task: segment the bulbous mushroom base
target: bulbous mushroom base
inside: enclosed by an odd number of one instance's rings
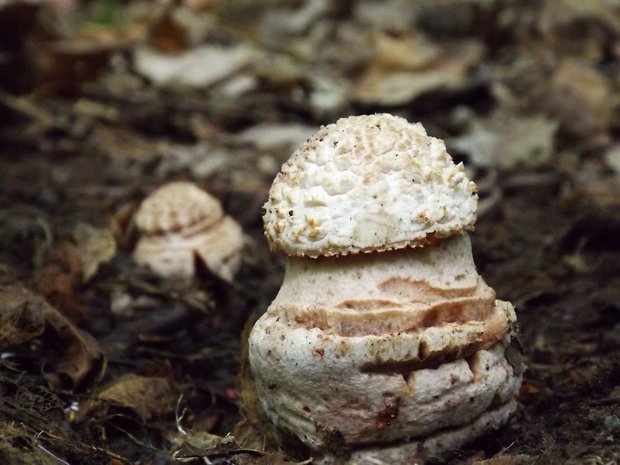
[[[345,459],[328,453],[316,455],[313,463],[317,465],[340,465],[344,462],[348,465],[421,465],[430,461],[437,463],[446,460],[458,450],[471,441],[498,429],[507,423],[516,409],[516,401],[512,400],[501,406],[483,413],[473,421],[466,425],[437,432],[425,438],[414,438],[410,440],[389,445],[368,447],[353,450],[349,458]]]
[[[359,459],[361,463],[375,463],[364,457],[387,457],[383,462],[395,465],[417,463],[443,456],[504,423],[514,409],[514,397],[521,383],[522,366],[509,355],[514,349],[507,334],[489,348],[466,353],[450,352],[451,361],[443,362],[437,360],[429,366],[417,358],[419,342],[414,335],[396,334],[385,336],[346,337],[322,334],[318,329],[292,328],[279,317],[266,314],[256,323],[251,336],[249,359],[254,374],[256,391],[263,410],[275,426],[297,437],[310,448],[323,456],[324,463],[338,463],[329,450],[335,439],[354,450],[353,458]],[[389,345],[393,350],[391,355],[409,363],[365,363],[378,360],[374,350],[384,351]]]
[[[466,443],[506,422],[515,405],[514,398],[521,383],[522,365],[509,335],[516,318],[512,304],[495,299],[495,294],[476,272],[468,237],[460,236],[442,242],[439,247],[396,251],[348,257],[310,259],[296,258],[289,260],[282,288],[267,312],[256,322],[249,339],[249,358],[261,407],[275,427],[295,436],[331,464],[340,451],[332,449],[333,444],[353,450],[354,463],[412,464],[442,457]]]

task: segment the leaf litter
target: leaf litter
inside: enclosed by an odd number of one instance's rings
[[[611,464],[620,461],[618,418],[620,289],[618,140],[620,125],[620,5],[614,1],[442,2],[215,1],[152,2],[9,0],[0,3],[0,138],[3,143],[0,171],[0,459],[3,464],[237,463],[244,464],[310,463],[308,450],[294,446],[281,451],[256,409],[243,354],[244,331],[274,298],[282,276],[282,257],[271,256],[262,237],[260,211],[272,179],[291,151],[319,126],[351,114],[389,111],[423,123],[432,135],[446,139],[451,152],[478,182],[481,200],[474,250],[480,271],[501,298],[516,302],[527,366],[516,422],[472,445],[455,459],[454,464]],[[159,186],[174,180],[191,180],[218,197],[226,211],[242,224],[248,242],[241,271],[233,283],[223,283],[202,267],[192,281],[184,284],[159,278],[131,261],[137,237],[131,218],[142,198]]]

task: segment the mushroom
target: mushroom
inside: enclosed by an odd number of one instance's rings
[[[191,278],[194,273],[195,254],[202,260],[210,271],[225,281],[231,282],[241,263],[241,252],[243,245],[242,227],[229,216],[225,216],[220,203],[217,199],[190,182],[173,182],[160,187],[143,201],[135,215],[135,223],[141,235],[133,254],[134,259],[138,264],[147,266],[162,277]]]
[[[441,140],[428,136],[421,124],[409,124],[405,119],[386,114],[348,117],[320,129],[291,156],[273,182],[263,216],[266,236],[272,249],[289,254],[282,287],[265,314],[255,324],[249,338],[249,360],[261,409],[277,430],[292,435],[312,449],[318,464],[342,463],[348,455],[354,464],[411,464],[444,458],[466,443],[506,423],[516,409],[515,395],[521,383],[522,367],[510,337],[516,318],[512,304],[495,299],[495,293],[476,271],[467,231],[473,229],[477,204],[476,185],[466,177],[462,164],[455,165]]]

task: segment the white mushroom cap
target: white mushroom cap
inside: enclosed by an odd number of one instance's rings
[[[220,201],[190,182],[173,182],[161,187],[143,201],[135,216],[136,225],[143,235],[138,242],[133,254],[135,262],[149,267],[161,276],[168,277],[189,278],[194,275],[194,256],[199,256],[211,272],[223,279],[230,282],[240,267],[243,244],[243,233],[241,227],[232,218],[224,215]]]
[[[223,214],[220,202],[214,197],[190,182],[179,181],[166,184],[149,195],[141,204],[135,216],[135,221],[140,232],[149,235],[173,232],[200,224],[201,227],[207,227],[221,219]]]
[[[466,177],[462,164],[455,165],[441,140],[428,136],[421,124],[411,124],[402,118],[386,114],[346,117],[322,128],[302,145],[283,166],[272,185],[263,218],[266,236],[273,250],[280,250],[290,255],[315,257],[387,250],[419,246],[473,229],[477,204],[476,185]]]

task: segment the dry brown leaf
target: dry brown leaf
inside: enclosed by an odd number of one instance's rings
[[[96,340],[88,333],[81,330],[76,327],[60,313],[50,306],[46,314],[46,322],[51,331],[50,335],[60,349],[57,360],[52,360],[44,364],[44,376],[50,385],[57,388],[73,389],[80,386],[89,378],[99,378],[105,373],[105,357]]]
[[[614,0],[566,0],[558,1],[553,0],[544,2],[544,7],[538,20],[538,24],[542,31],[547,32],[554,28],[581,20],[599,20],[606,24],[617,31],[620,31],[620,4]]]
[[[37,447],[37,441],[33,440],[32,433],[20,422],[10,421],[2,421],[0,424],[0,459],[4,465],[59,465],[57,458],[51,455],[44,449]],[[13,458],[18,458],[14,462]]]
[[[107,40],[87,40],[74,38],[69,40],[61,40],[43,45],[38,52],[37,60],[49,86],[52,90],[64,93],[72,94],[77,93],[82,82],[95,79],[106,67],[112,55],[122,49],[125,45],[120,42],[114,42]]]
[[[257,449],[242,446],[238,444],[235,437],[228,435],[224,437],[204,432],[190,432],[183,433],[172,439],[173,447],[172,456],[179,461],[188,461],[192,459],[204,459],[229,457],[232,461],[241,465],[309,465],[313,459],[298,462],[294,462],[287,456],[281,452],[277,451],[272,452],[263,450],[263,448]]]
[[[177,396],[176,390],[172,387],[170,383],[166,378],[158,377],[148,377],[132,374],[128,374],[115,380],[101,391],[96,397],[100,400],[107,401],[117,405],[132,409],[144,421],[160,415],[168,414],[173,411],[176,404]]]
[[[21,344],[41,335],[45,328],[45,312],[48,305],[43,299],[37,298],[27,290],[21,286],[13,285],[0,287],[0,350],[6,350],[13,346]]]
[[[522,454],[515,455],[505,455],[499,456],[484,460],[476,460],[471,463],[471,465],[526,465],[534,463],[535,458],[528,455]]]
[[[512,109],[499,107],[490,117],[474,119],[471,131],[451,140],[451,146],[469,155],[472,164],[482,167],[499,167],[505,169],[509,169],[519,165],[536,166],[548,160],[552,154],[554,146],[554,137],[558,126],[556,122],[541,115],[521,116],[515,113]]]
[[[35,268],[33,279],[35,290],[41,294],[66,315],[77,321],[83,316],[83,310],[76,300],[74,290],[81,281],[82,271],[82,264],[79,251],[74,245],[67,243],[61,243],[50,250],[47,243],[40,245],[36,253]]]
[[[109,228],[99,229],[84,223],[78,223],[72,232],[72,241],[65,240],[51,246],[48,242],[40,244],[35,255],[35,262],[34,283],[35,289],[61,310],[65,314],[75,320],[80,320],[84,311],[76,300],[74,292],[78,285],[91,279],[96,273],[100,265],[109,262],[116,253],[116,243],[112,232]]]
[[[157,87],[172,88],[207,88],[224,80],[234,75],[257,58],[256,51],[245,45],[222,46],[212,45],[193,49],[177,55],[169,55],[150,48],[143,47],[137,48],[134,52],[134,64],[138,73],[152,81]]]
[[[286,153],[287,157],[291,153],[315,132],[317,128],[312,126],[294,123],[283,123],[279,124],[269,123],[260,123],[244,130],[238,134],[239,140],[246,143],[250,143],[259,150],[267,152]]]
[[[421,34],[416,34],[397,36],[396,37],[385,33],[381,33],[376,35],[375,44],[376,49],[374,60],[375,64],[387,69],[421,69],[429,66],[436,62],[440,57],[442,50],[438,45],[433,43]]]
[[[95,127],[93,133],[93,143],[107,154],[112,160],[141,162],[142,163],[150,161],[155,157],[154,148],[147,140],[130,129],[119,126],[106,125],[102,124]]]
[[[551,88],[546,105],[550,113],[561,121],[563,126],[571,133],[582,138],[587,143],[595,144],[607,141],[607,132],[610,125],[614,107],[619,101],[618,96],[614,99],[608,79],[588,63],[579,59],[567,58],[562,61],[555,71],[551,80]]]
[[[620,144],[611,147],[605,154],[605,159],[607,166],[613,170],[616,174],[620,175]]]
[[[42,371],[48,383],[55,388],[73,389],[83,384],[88,378],[102,374],[105,368],[104,356],[95,339],[87,333],[77,328],[64,316],[40,297],[19,284],[0,286],[0,312],[2,316],[0,330],[0,348],[5,349],[31,340],[37,337],[42,337],[41,356]]]
[[[73,237],[76,243],[82,264],[82,283],[87,282],[96,274],[101,264],[107,263],[113,258],[116,253],[116,243],[113,234],[110,229],[104,228],[96,228],[85,223],[78,223],[73,232]]]
[[[423,94],[433,91],[453,89],[463,85],[469,71],[481,58],[484,50],[482,45],[476,41],[466,41],[452,47],[447,47],[439,53],[434,52],[436,46],[411,39],[400,41],[395,51],[387,52],[388,47],[379,47],[380,52],[357,84],[355,91],[357,101],[368,104],[396,105],[406,103]],[[424,60],[419,61],[405,58],[406,56],[420,54],[419,47],[433,47]]]

